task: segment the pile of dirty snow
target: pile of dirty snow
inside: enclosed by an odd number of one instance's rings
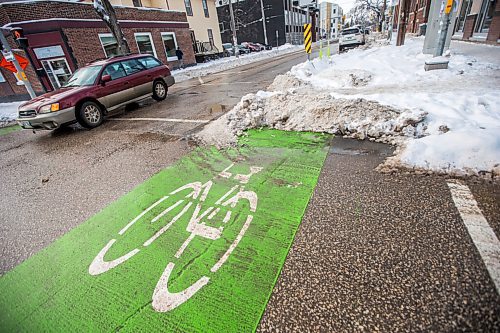
[[[287,74],[276,77],[268,92],[246,95],[233,110],[215,123],[209,125],[198,137],[201,141],[221,146],[235,142],[237,136],[245,129],[265,126],[287,130],[307,130],[333,133],[361,139],[397,144],[396,155],[387,160],[378,170],[391,171],[403,168],[424,172],[435,172],[462,176],[471,175],[481,175],[489,178],[500,176],[500,78],[500,48],[495,47],[452,42],[449,70],[424,71],[424,61],[433,57],[422,54],[423,38],[409,38],[404,46],[398,47],[376,42],[368,50],[357,49],[325,59],[317,59],[297,65]],[[211,130],[218,131],[217,137],[211,140]]]
[[[204,144],[222,147],[235,144],[238,136],[242,135],[245,129],[267,127],[281,130],[296,131],[312,131],[339,134],[356,139],[376,138],[381,141],[395,144],[405,137],[418,137],[423,130],[422,123],[426,113],[397,109],[375,102],[362,99],[351,99],[335,98],[327,93],[313,94],[304,90],[292,88],[284,91],[260,92],[253,94],[247,94],[241,100],[230,112],[205,127],[196,137]],[[273,84],[285,81],[286,76],[278,76]]]

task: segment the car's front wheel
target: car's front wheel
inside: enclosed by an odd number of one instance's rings
[[[86,128],[93,128],[97,127],[103,123],[104,117],[104,113],[101,107],[96,102],[88,101],[83,103],[80,107],[77,112],[77,120],[80,125]]]
[[[167,91],[168,89],[166,85],[163,81],[155,81],[153,85],[153,99],[155,99],[157,101],[161,101],[165,99],[167,95]]]

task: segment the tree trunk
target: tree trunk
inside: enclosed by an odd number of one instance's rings
[[[380,30],[381,28],[381,32],[385,32],[383,31],[385,19],[386,4],[387,6],[386,1],[388,0],[384,0],[383,5],[382,12],[381,25]]]
[[[103,8],[106,13],[104,13],[96,8],[96,11],[101,18],[106,24],[111,31],[118,44],[120,54],[126,54],[131,53],[128,43],[124,36],[119,23],[116,17],[116,13],[114,9],[109,0],[100,0],[101,5],[102,4]]]

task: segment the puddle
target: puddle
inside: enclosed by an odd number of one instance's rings
[[[215,113],[225,113],[226,111],[226,105],[219,104],[215,104],[210,107],[210,114]]]
[[[352,155],[350,156],[357,155],[368,155],[370,151],[363,149],[344,148],[342,147],[331,147],[330,152],[334,154],[343,155]]]

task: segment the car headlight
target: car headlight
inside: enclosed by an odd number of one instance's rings
[[[55,112],[60,110],[60,106],[59,103],[54,103],[46,105],[45,105],[40,108],[39,111],[40,114],[45,113]]]

